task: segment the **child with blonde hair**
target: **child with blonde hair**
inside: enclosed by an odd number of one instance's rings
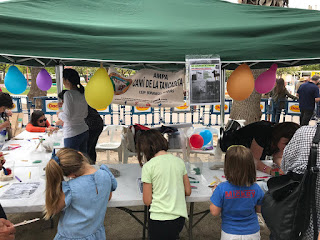
[[[142,171],[143,193],[143,200],[145,205],[150,206],[149,235],[151,240],[172,240],[179,239],[179,235],[184,225],[185,219],[188,218],[185,196],[190,196],[191,192],[191,189],[185,165],[183,160],[179,158],[167,153],[168,147],[168,142],[159,131],[153,130],[142,131],[142,132],[137,139],[137,153],[139,162],[142,166],[142,157],[144,156],[148,162],[143,165]]]
[[[94,166],[90,165],[87,158],[81,153],[73,149],[63,148],[56,155],[53,151],[52,158],[48,163],[46,167],[46,181],[45,220],[62,211],[58,226],[58,231],[54,239],[59,240],[75,239],[82,240],[99,240],[106,239],[104,224],[104,220],[108,202],[112,196],[112,192],[117,188],[117,182],[107,166],[102,165],[98,171]],[[64,177],[72,178],[68,181],[64,181]]]
[[[227,181],[219,184],[214,191],[210,199],[211,200],[210,211],[212,215],[217,216],[221,213],[222,225],[221,240],[260,240],[260,227],[258,221],[257,212],[261,212],[261,203],[264,193],[256,182],[256,170],[252,153],[249,149],[241,145],[233,145],[226,151],[225,160],[224,171]]]

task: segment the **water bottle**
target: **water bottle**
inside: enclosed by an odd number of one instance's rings
[[[0,149],[2,149],[5,143],[7,131],[6,130],[2,130],[1,132],[0,130]]]

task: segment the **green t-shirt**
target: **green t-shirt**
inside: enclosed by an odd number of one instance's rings
[[[173,220],[179,218],[180,216],[188,218],[185,196],[185,192],[183,180],[183,176],[187,173],[185,165],[183,160],[170,154],[165,154],[153,158],[144,165],[142,169],[142,182],[152,184],[152,201],[150,209],[150,218],[153,220]]]

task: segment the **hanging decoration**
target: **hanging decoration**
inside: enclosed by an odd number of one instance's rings
[[[255,82],[255,90],[260,93],[263,94],[267,93],[271,91],[275,85],[276,81],[276,78],[277,64],[273,64],[268,70],[259,75]]]
[[[42,69],[38,74],[36,79],[36,83],[39,89],[43,90],[41,91],[46,91],[50,89],[52,85],[52,80],[50,74],[44,69]]]
[[[20,94],[22,93],[26,90],[27,86],[27,81],[23,74],[22,74],[16,66],[10,66],[4,80],[5,86],[8,91],[13,94]]]
[[[254,78],[252,73],[248,65],[244,64],[242,64],[233,71],[227,82],[227,90],[230,97],[235,100],[241,101],[247,99],[251,94],[254,89]]]
[[[105,108],[111,104],[114,94],[114,90],[113,85],[105,68],[102,67],[101,66],[91,78],[88,83],[85,89],[85,97],[87,102],[92,108],[97,109],[101,109]]]

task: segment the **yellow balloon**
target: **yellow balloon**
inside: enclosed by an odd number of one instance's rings
[[[111,104],[113,97],[114,93],[114,89],[111,81],[107,72],[105,68],[99,68],[89,81],[85,89],[85,97],[87,102],[92,108],[97,109],[101,109],[105,108],[109,105]]]
[[[254,89],[254,78],[252,73],[248,65],[244,64],[242,64],[233,71],[227,82],[227,91],[230,97],[235,100],[241,101],[246,99],[250,96]]]

